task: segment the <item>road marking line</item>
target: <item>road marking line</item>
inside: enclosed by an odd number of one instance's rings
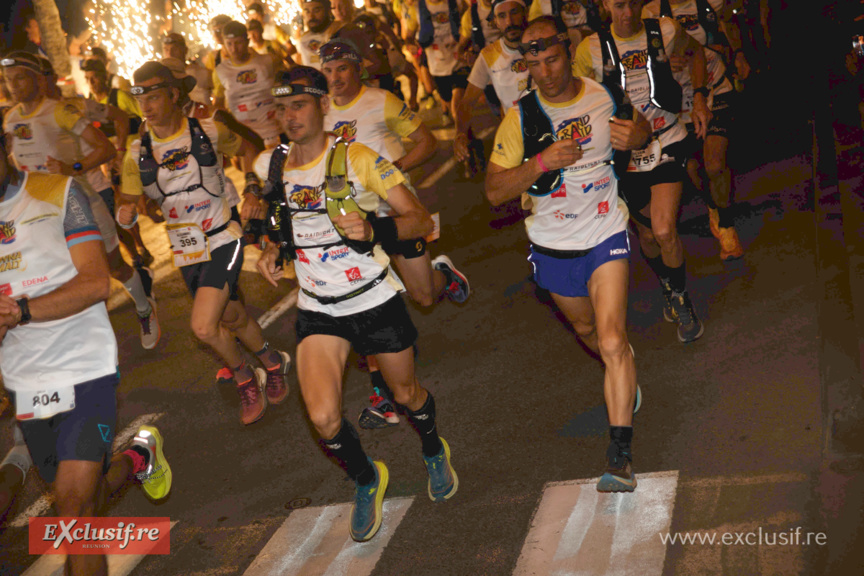
[[[419,189],[430,187],[434,184],[455,166],[457,162],[455,157],[451,157],[446,161],[422,181],[418,186]],[[477,138],[482,140],[493,132],[497,128],[493,126],[485,129],[476,135]]]
[[[244,576],[294,575],[311,576],[334,576],[348,574],[355,576],[366,576],[371,573],[396,529],[413,502],[413,498],[386,499],[383,506],[384,518],[379,532],[370,542],[356,543],[349,537],[349,519],[352,505],[348,503],[321,507],[307,508],[293,511],[268,542],[245,572]]]
[[[299,287],[295,288],[284,297],[275,305],[266,312],[258,319],[258,323],[263,330],[270,325],[283,314],[297,303]]]
[[[43,555],[32,565],[24,572],[22,576],[63,576],[66,555],[54,554],[56,555]],[[108,567],[108,576],[128,576],[132,571],[148,554],[113,554],[111,555],[106,555]],[[171,524],[171,530],[179,522],[174,520]],[[152,544],[155,546],[156,542]]]
[[[544,488],[543,497],[533,519],[513,576],[528,576],[592,574],[658,574],[662,572],[667,548],[656,535],[670,529],[678,482],[678,471],[645,474],[637,476],[638,486],[634,493],[599,494],[595,487],[597,479],[550,483]]]
[[[8,527],[20,528],[28,526],[30,517],[35,517],[42,516],[50,510],[53,502],[53,497],[50,493],[42,496],[16,517],[12,522],[8,523]],[[140,416],[136,418],[121,432],[116,436],[112,448],[115,453],[128,442],[142,425],[151,424],[163,416],[165,413],[153,413]]]

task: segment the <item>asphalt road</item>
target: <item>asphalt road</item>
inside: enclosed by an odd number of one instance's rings
[[[162,430],[175,480],[169,499],[153,505],[136,486],[123,491],[110,505],[110,516],[169,516],[173,522],[170,555],[143,557],[133,575],[349,574],[444,576],[532,574],[830,574],[834,562],[857,565],[845,552],[861,536],[831,520],[860,508],[860,498],[847,485],[861,476],[856,469],[826,473],[820,349],[820,290],[811,131],[807,110],[767,124],[760,114],[776,76],[754,81],[729,158],[735,169],[736,221],[746,252],[743,260],[722,264],[701,200],[690,195],[681,212],[680,229],[687,257],[689,290],[706,327],[704,337],[688,346],[677,342],[674,326],[663,322],[658,283],[638,254],[632,258],[628,328],[645,401],[635,421],[634,469],[641,484],[635,495],[597,496],[590,481],[602,472],[607,438],[601,364],[584,351],[543,292],[533,285],[521,212],[514,205],[492,210],[483,198],[482,179],[464,180],[454,168],[420,195],[427,207],[441,214],[442,238],[430,247],[433,255],[447,253],[471,281],[472,297],[462,306],[444,300],[430,310],[410,309],[420,333],[417,378],[437,396],[439,432],[449,441],[461,488],[447,504],[430,503],[417,438],[405,422],[388,430],[359,432],[369,455],[387,461],[391,476],[384,530],[369,545],[348,544],[343,520],[354,486],[318,450],[292,375],[290,399],[248,428],[239,424],[236,393],[215,386],[219,361],[195,339],[188,327],[190,300],[178,272],[167,263],[167,243],[160,228],[146,226],[145,239],[158,258],[156,287],[163,337],[156,351],[141,350],[132,305],[116,292],[109,304],[120,347],[119,430],[144,415]],[[34,472],[0,533],[0,574],[21,574],[37,560],[27,555],[27,527],[13,526],[47,488]],[[775,545],[662,543],[661,533],[793,534],[825,532],[826,544]],[[270,287],[252,271],[255,251],[248,247],[241,284],[249,310],[257,318],[275,306],[294,286]],[[345,416],[355,420],[369,394],[368,378],[352,355],[345,372]],[[290,308],[264,331],[269,342],[293,354],[295,308]],[[417,183],[449,159],[448,129],[441,129],[437,157],[411,179]],[[7,411],[0,423],[0,450],[9,447],[11,422]]]

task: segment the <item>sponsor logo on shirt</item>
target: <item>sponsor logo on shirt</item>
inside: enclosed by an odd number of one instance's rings
[[[187,147],[184,147],[167,151],[163,156],[161,164],[163,167],[170,171],[175,171],[184,169],[189,165],[188,157],[189,155]]]
[[[571,15],[577,15],[581,12],[582,8],[581,4],[577,2],[564,2],[561,9],[564,14]]]
[[[205,232],[209,230],[211,228],[212,224],[212,218],[208,218],[203,221],[201,225],[203,231]]]
[[[571,219],[576,219],[579,215],[575,213],[565,213],[559,210],[554,210],[553,214],[555,218],[560,220]]]
[[[528,86],[529,78],[523,78],[518,81],[518,83],[517,87],[520,93],[523,92],[528,89]],[[513,100],[514,107],[518,101],[518,97],[517,100]]]
[[[42,277],[24,280],[22,284],[24,288],[38,285],[44,283],[48,281],[48,276],[42,276]]]
[[[598,191],[602,190],[608,187],[611,181],[611,178],[607,176],[591,183],[582,184],[582,189],[583,193],[587,193],[591,191],[591,190]]]
[[[71,115],[76,115],[76,116],[80,114],[79,111],[74,105],[70,104],[65,104],[63,108],[64,113]]]
[[[193,212],[197,212],[208,209],[211,204],[211,200],[207,200],[190,205],[186,205],[185,208],[186,213],[189,214]]]
[[[375,167],[379,174],[382,181],[385,180],[396,172],[396,168],[392,164],[391,162],[380,156],[379,156],[375,163]]]
[[[239,72],[236,80],[238,84],[254,84],[257,80],[257,69],[250,69]]]
[[[623,248],[617,248],[619,249],[614,249],[610,250],[610,256],[619,255],[624,255],[628,254],[628,250]]]
[[[306,281],[312,285],[322,287],[327,285],[327,282],[320,280],[315,279],[310,276],[306,276]]]
[[[525,73],[528,69],[526,60],[523,58],[513,60],[510,66],[510,70],[515,73]]]
[[[434,15],[434,16],[436,23],[441,24],[445,24],[449,22],[449,16],[447,12],[439,12]]]
[[[413,121],[416,115],[408,108],[407,104],[403,104],[403,105],[399,112],[398,117],[405,119],[409,121]]]
[[[624,53],[621,57],[621,62],[627,70],[642,69],[647,68],[647,50],[632,50]]]
[[[309,50],[315,52],[316,57],[321,44],[320,41],[316,39],[313,39],[308,42],[308,46]]]
[[[11,286],[8,282],[4,284],[0,284],[0,294],[7,296],[11,296],[12,295],[12,291]]]
[[[11,270],[19,269],[22,261],[21,256],[21,251],[4,256],[0,257],[0,272]]]
[[[356,120],[352,120],[350,121],[340,121],[336,123],[333,129],[333,132],[347,142],[354,142],[356,138]]]
[[[180,218],[179,217],[176,210],[176,207],[172,207],[169,212],[169,218],[176,219]]]
[[[325,263],[328,259],[333,261],[347,257],[350,253],[351,249],[348,247],[339,248],[326,251],[320,255],[320,261]]]
[[[344,271],[350,284],[354,284],[363,280],[361,273],[358,267],[354,267]]]
[[[562,183],[558,190],[554,191],[551,195],[551,198],[567,198],[567,192],[566,183]]]
[[[33,137],[33,133],[32,129],[29,124],[17,124],[13,127],[12,132],[13,136],[17,139],[26,140],[31,140]]]
[[[322,202],[321,192],[320,188],[314,188],[307,186],[293,185],[291,192],[289,194],[289,200],[295,204],[301,209],[308,209],[312,210],[321,208]]]
[[[590,123],[590,115],[586,114],[578,118],[573,118],[566,120],[558,125],[556,131],[557,139],[562,140],[568,139],[577,140],[583,146],[592,141],[592,126]]]
[[[676,19],[684,29],[689,31],[699,29],[699,23],[698,18],[696,14],[679,14],[675,16]]]
[[[660,130],[664,127],[666,123],[665,118],[661,117],[653,119],[653,130],[656,131]]]
[[[598,214],[607,214],[609,211],[609,205],[608,201],[598,202]]]
[[[10,221],[6,222],[0,221],[0,245],[5,245],[10,244],[14,242],[16,238],[16,229],[14,225],[14,221]]]
[[[298,260],[302,263],[306,264],[310,264],[310,262],[308,258],[305,254],[303,250],[297,248],[296,252]]]

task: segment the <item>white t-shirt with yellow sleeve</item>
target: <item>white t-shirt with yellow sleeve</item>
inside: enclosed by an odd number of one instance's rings
[[[324,187],[328,151],[336,138],[328,136],[327,145],[316,159],[305,165],[283,170],[282,176],[288,206],[292,213],[293,238],[296,249],[295,271],[300,287],[317,295],[336,297],[350,293],[377,278],[389,267],[389,258],[377,244],[371,254],[362,254],[340,242],[340,237],[326,212],[313,212],[325,209],[326,201]],[[381,201],[387,201],[389,190],[404,182],[404,177],[390,162],[362,144],[349,144],[347,158],[348,179],[354,187],[354,198],[360,208],[367,212],[376,212]],[[319,312],[338,317],[365,311],[384,303],[404,288],[390,271],[386,281],[355,297],[333,304],[323,304],[301,290],[298,297],[298,308]],[[255,172],[262,179],[267,179],[273,150],[265,150],[255,161]]]
[[[625,204],[618,199],[618,181],[609,162],[613,153],[608,119],[614,114],[615,105],[608,91],[600,84],[590,79],[582,78],[582,88],[574,99],[563,103],[549,103],[536,91],[526,97],[536,97],[543,111],[550,120],[556,140],[570,139],[579,140],[583,150],[583,157],[563,170],[563,182],[558,189],[545,196],[529,196],[523,193],[523,204],[533,212],[525,221],[528,236],[531,242],[554,250],[586,250],[594,247],[613,235],[626,229],[629,214]],[[524,148],[522,116],[517,106],[508,111],[497,131],[490,162],[506,169],[516,168],[523,163]]]

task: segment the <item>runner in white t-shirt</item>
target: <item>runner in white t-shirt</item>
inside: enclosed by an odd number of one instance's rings
[[[323,72],[327,78],[332,99],[325,121],[325,128],[348,142],[360,142],[394,164],[400,171],[405,173],[430,158],[436,149],[437,142],[434,136],[417,115],[412,112],[404,102],[385,90],[367,87],[361,83],[361,58],[352,45],[336,40],[324,45],[320,52]],[[445,294],[455,302],[464,302],[470,293],[466,277],[456,270],[449,258],[442,255],[431,261],[424,238],[414,238],[409,240],[383,244],[382,248],[391,256],[413,300],[422,306],[432,306]],[[375,393],[370,399],[372,406],[364,409],[359,421],[362,428],[378,428],[399,423],[393,404],[392,394],[377,369],[373,359],[369,359],[369,367]],[[414,141],[415,147],[407,154],[402,144],[402,137],[407,137]],[[384,203],[381,215],[387,216],[391,209]]]
[[[317,69],[300,66],[283,75],[283,84],[273,90],[277,100],[277,116],[292,145],[265,152],[256,162],[256,169],[284,209],[282,248],[269,244],[258,263],[259,272],[276,287],[282,271],[277,258],[296,256],[295,266],[301,289],[296,326],[298,369],[301,394],[324,450],[346,470],[356,487],[350,522],[350,536],[359,542],[371,539],[380,528],[389,473],[383,462],[371,460],[365,453],[355,429],[342,415],[342,385],[344,366],[352,347],[360,354],[375,357],[398,402],[405,407],[408,420],[419,435],[429,478],[428,493],[433,502],[450,499],[458,490],[458,478],[450,463],[450,449],[437,432],[434,396],[419,384],[415,375],[413,344],[418,336],[389,268],[389,259],[376,243],[424,236],[433,230],[431,216],[404,184],[404,176],[387,160],[361,144],[337,145],[335,136],[324,131],[324,118],[328,110],[327,81]],[[386,200],[394,210],[394,216],[373,218],[381,200]]]
[[[243,157],[244,168],[250,168],[257,150],[216,120],[187,118],[179,104],[182,92],[189,86],[181,87],[168,67],[158,62],[147,62],[135,72],[132,92],[140,104],[146,123],[140,139],[131,146],[124,161],[121,196],[117,219],[121,226],[130,226],[137,217],[136,205],[140,195],[146,194],[160,205],[165,218],[175,266],[179,268],[192,296],[191,329],[201,341],[213,347],[233,373],[241,403],[241,421],[246,425],[261,419],[268,403],[279,404],[287,397],[286,374],[291,365],[288,353],[270,349],[257,322],[249,317],[237,294],[237,284],[243,260],[241,224],[232,219],[225,188],[221,154]],[[246,199],[241,211],[242,220],[264,216],[256,196],[260,189],[256,176],[247,169]],[[265,369],[249,367],[237,342],[238,338],[260,361]]]
[[[502,116],[515,105],[528,88],[529,76],[525,60],[518,48],[522,33],[528,23],[524,0],[495,0],[492,5],[492,14],[495,26],[504,31],[499,39],[483,48],[474,64],[468,79],[468,86],[456,112],[456,136],[454,142],[454,152],[456,159],[463,162],[469,160],[469,145],[472,141],[470,123],[472,113],[488,85],[492,86],[501,104],[501,112]]]
[[[605,88],[593,80],[576,78],[571,74],[569,38],[550,17],[542,17],[527,26],[521,41],[531,47],[524,55],[538,90],[523,97],[518,106],[508,111],[497,133],[486,180],[486,196],[494,206],[522,196],[524,206],[533,212],[525,222],[531,244],[530,259],[537,284],[548,291],[583,343],[601,358],[606,367],[604,388],[610,432],[606,471],[598,483],[598,491],[631,492],[637,487],[631,466],[632,458],[633,415],[641,403],[632,349],[628,344],[626,320],[630,246],[627,231],[628,215],[626,205],[618,200],[618,182],[611,163],[613,151],[638,149],[650,138],[651,128],[640,113],[636,121],[613,118],[617,105]]]

